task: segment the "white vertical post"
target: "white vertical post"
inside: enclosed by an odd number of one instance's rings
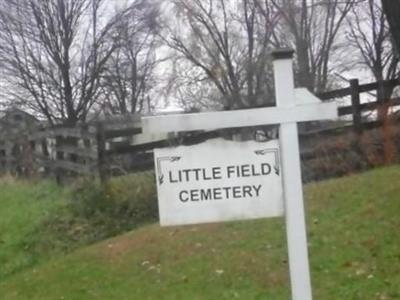
[[[285,123],[280,125],[279,135],[282,166],[282,171],[283,187],[285,203],[285,213],[290,275],[292,300],[312,300],[311,284],[308,257],[306,230],[300,164],[300,155],[298,137],[297,123]],[[293,50],[287,49],[282,49],[273,52],[274,64],[274,77],[277,107],[291,107],[295,106],[295,97],[293,71],[292,60],[293,54]]]

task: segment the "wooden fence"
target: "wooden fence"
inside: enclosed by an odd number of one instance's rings
[[[45,128],[37,128],[23,134],[0,134],[0,172],[8,172],[28,175],[35,172],[55,175],[58,179],[71,175],[98,175],[103,181],[113,174],[122,174],[136,170],[149,169],[153,167],[152,150],[176,144],[194,144],[215,137],[221,136],[221,131],[201,132],[196,132],[174,135],[153,136],[142,134],[140,117],[136,115],[116,117],[110,120],[80,125],[72,128],[61,127]],[[356,79],[350,81],[349,87],[317,95],[323,100],[330,100],[350,96],[352,105],[339,107],[339,116],[345,116],[352,115],[351,119],[342,122],[326,123],[320,123],[316,127],[300,132],[300,139],[302,146],[302,156],[303,160],[313,159],[318,154],[313,148],[315,137],[320,136],[339,135],[352,130],[358,134],[365,130],[382,126],[382,120],[369,120],[362,117],[363,112],[378,110],[383,106],[388,107],[400,105],[400,98],[386,99],[381,99],[368,103],[360,104],[360,93],[369,92],[374,90],[391,89],[399,85],[399,81],[390,81],[360,85]]]
[[[345,116],[352,115],[352,122],[346,126],[351,128],[358,133],[361,133],[362,131],[382,126],[383,120],[363,120],[362,114],[366,112],[382,109],[387,110],[388,108],[400,105],[400,98],[385,97],[385,95],[391,95],[395,87],[400,85],[400,80],[391,80],[371,83],[360,85],[358,79],[353,79],[349,81],[349,87],[335,90],[316,95],[323,101],[341,98],[343,98],[350,95],[351,105],[339,107],[339,111],[338,112],[339,116]],[[361,103],[360,98],[360,94],[375,91],[376,90],[375,101],[365,103]],[[326,133],[330,131],[344,128],[333,128],[328,130],[322,129],[319,131]],[[310,133],[316,133],[311,131]]]
[[[132,136],[141,132],[139,115],[118,117],[107,121],[78,125],[74,128],[66,127],[37,128],[28,132],[13,134],[3,133],[0,137],[0,172],[4,173],[6,172],[29,175],[33,173],[38,173],[53,174],[59,179],[66,176],[73,175],[94,175],[98,173],[102,179],[106,179],[108,160],[107,152],[112,145],[118,143],[118,139],[126,143],[130,142]]]

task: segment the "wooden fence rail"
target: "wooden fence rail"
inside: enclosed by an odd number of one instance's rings
[[[181,135],[175,135],[152,137],[144,135],[142,131],[140,117],[136,115],[121,116],[105,121],[79,125],[72,128],[65,127],[39,128],[20,135],[8,135],[0,133],[0,172],[24,173],[28,174],[34,170],[55,175],[59,178],[70,175],[98,175],[102,180],[106,180],[112,172],[113,164],[117,165],[128,172],[134,169],[140,170],[153,167],[151,152],[155,148],[160,148],[172,145],[185,144],[195,144],[213,138],[221,136],[221,131],[197,132],[191,132]],[[377,110],[382,106],[391,107],[400,105],[400,98],[381,99],[368,103],[360,103],[360,93],[368,92],[382,88],[392,90],[400,84],[398,80],[360,85],[357,79],[350,81],[349,87],[317,95],[324,100],[329,100],[347,96],[351,96],[351,105],[344,106],[339,108],[339,116],[352,115],[352,119],[332,127],[323,126],[300,133],[300,141],[305,145],[302,157],[304,161],[315,156],[312,148],[313,140],[318,135],[338,135],[351,131],[361,132],[370,129],[379,127],[383,125],[384,120],[366,120],[361,116],[365,112]],[[129,156],[128,160],[122,156]]]
[[[377,90],[381,85],[385,88],[393,88],[400,85],[400,83],[398,79],[389,80],[380,82],[376,82],[360,85],[358,79],[351,79],[349,82],[349,87],[334,90],[318,94],[318,97],[322,100],[329,100],[335,98],[341,98],[352,95],[357,90],[358,94],[372,91]]]
[[[28,175],[34,171],[39,171],[43,173],[53,174],[59,178],[71,175],[86,175],[99,173],[101,179],[106,179],[106,169],[108,157],[106,152],[113,139],[123,139],[127,140],[134,135],[141,133],[140,120],[138,116],[127,116],[101,122],[78,125],[74,127],[65,127],[37,128],[31,132],[27,133],[22,136],[0,133],[0,173],[8,172]],[[23,156],[25,161],[21,160]]]
[[[352,115],[353,119],[353,123],[352,126],[357,133],[361,133],[365,128],[362,116],[363,111],[364,112],[382,109],[386,109],[389,107],[400,105],[400,98],[385,98],[385,94],[391,94],[395,87],[400,85],[400,80],[396,79],[392,80],[376,82],[360,85],[358,79],[353,79],[349,81],[349,87],[318,94],[318,97],[322,100],[329,100],[338,98],[342,98],[347,96],[351,96],[351,105],[342,107],[339,108],[339,116]],[[361,103],[360,98],[360,94],[373,91],[376,91],[376,101],[369,103]]]

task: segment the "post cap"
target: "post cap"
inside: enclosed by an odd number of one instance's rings
[[[281,48],[279,49],[273,50],[271,53],[272,57],[274,60],[283,59],[292,59],[295,51],[291,48]]]

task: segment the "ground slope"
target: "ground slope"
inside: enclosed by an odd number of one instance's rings
[[[15,275],[0,283],[0,299],[41,299],[144,299],[290,299],[284,225],[282,218],[265,220],[228,223],[214,225],[161,228],[157,225],[148,226],[75,252],[65,257],[61,257],[30,270]],[[306,205],[313,288],[315,299],[331,300],[344,299],[400,299],[400,166],[371,171],[358,175],[306,186]]]
[[[0,179],[0,282],[8,276],[21,271],[34,265],[44,257],[32,253],[31,247],[37,237],[34,231],[36,227],[62,204],[64,194],[63,190],[54,183],[44,181],[38,182],[33,182],[15,181],[14,179],[4,177]],[[2,298],[0,293],[0,300]]]

